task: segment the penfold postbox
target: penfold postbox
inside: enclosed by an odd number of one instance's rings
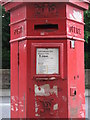
[[[11,38],[10,42],[11,50],[11,118],[85,118],[85,92],[84,69],[84,30],[83,11],[88,8],[88,1],[82,2],[78,1],[76,2],[72,1],[66,2],[44,2],[46,1],[40,2],[8,2],[4,3],[6,10],[10,10],[10,22]]]

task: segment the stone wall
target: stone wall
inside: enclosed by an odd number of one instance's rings
[[[86,88],[90,88],[90,69],[85,69],[85,82]]]
[[[1,88],[4,89],[10,89],[10,69],[0,69],[0,90]]]
[[[0,90],[1,88],[6,89],[10,89],[10,69],[0,69]],[[85,72],[85,82],[86,88],[90,88],[90,69],[86,69]]]

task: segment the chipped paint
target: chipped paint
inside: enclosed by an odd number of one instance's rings
[[[55,93],[57,97],[57,86],[53,86],[53,87],[54,88],[50,89],[50,85],[48,84],[46,84],[39,86],[35,84],[34,89],[35,87],[35,96],[51,96],[49,95]]]
[[[11,96],[11,111],[15,111],[18,112],[18,97],[16,96]]]
[[[53,110],[57,110],[58,108],[58,104],[56,104],[53,106]]]
[[[41,116],[39,114],[35,114],[35,116]]]
[[[84,93],[84,98],[85,96],[85,91]]]
[[[40,85],[36,85],[36,83],[34,87],[35,89],[35,97],[36,95],[35,100],[35,116],[41,116],[45,114],[50,114],[48,115],[56,114],[58,110],[58,105],[57,101],[58,95],[58,89],[56,85],[53,85],[51,88],[49,84]]]
[[[72,117],[78,114],[78,107],[74,107],[72,108],[71,106],[70,111],[70,117]]]
[[[82,94],[79,94],[79,96],[82,100],[83,99]]]
[[[20,98],[19,103],[19,111],[24,112],[24,96]]]
[[[85,104],[82,104],[82,109],[85,110]]]
[[[85,115],[84,111],[80,111],[80,114],[82,118],[85,118]]]
[[[66,96],[62,96],[63,101],[67,102],[65,101],[67,101],[67,97]]]
[[[19,112],[17,111],[21,110],[19,111],[24,112],[24,98],[22,96],[22,99],[21,97],[19,101],[17,96],[11,96],[11,111],[15,112]]]
[[[24,44],[24,50],[26,48],[26,44]]]

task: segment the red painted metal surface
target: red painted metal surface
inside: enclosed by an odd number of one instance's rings
[[[67,3],[52,3],[54,2],[40,3],[9,3],[5,4],[6,10],[10,10],[10,15],[11,21],[10,25],[11,31],[11,41],[10,39],[11,47],[11,108],[12,106],[11,113],[11,118],[85,118],[85,94],[84,71],[84,27],[83,14],[83,10],[88,8],[88,4],[85,2],[80,2],[80,4],[75,2],[71,1]],[[52,65],[52,59],[55,60]],[[52,68],[47,63],[51,64]],[[47,62],[47,59],[51,60]],[[38,67],[40,63],[41,67]],[[53,64],[57,65],[53,67]],[[51,70],[49,72],[49,66]],[[43,58],[38,58],[38,56],[41,57]],[[46,66],[43,64],[47,64]]]
[[[84,73],[84,58],[83,60],[84,56],[84,43],[80,41],[75,41],[75,45],[76,51],[75,49],[71,50],[72,49],[68,48],[68,59],[67,57],[68,61],[68,106],[69,104],[68,108],[70,112],[69,111],[69,116],[73,118],[73,117],[76,118],[74,117],[78,118],[82,118],[85,117],[85,88]],[[68,41],[68,46],[70,43],[70,41]],[[74,91],[75,93],[72,96],[72,94]],[[80,51],[81,50],[83,51]],[[77,95],[74,95],[75,94]]]
[[[11,44],[11,117],[12,115],[14,119],[15,116],[17,119],[18,115],[18,111],[17,113],[18,109],[18,80],[19,82],[18,77],[18,58],[17,60],[18,54],[18,42],[13,43],[15,44]]]

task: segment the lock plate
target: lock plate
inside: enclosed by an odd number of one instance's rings
[[[70,90],[70,96],[75,96],[76,94],[76,87],[71,87]]]

